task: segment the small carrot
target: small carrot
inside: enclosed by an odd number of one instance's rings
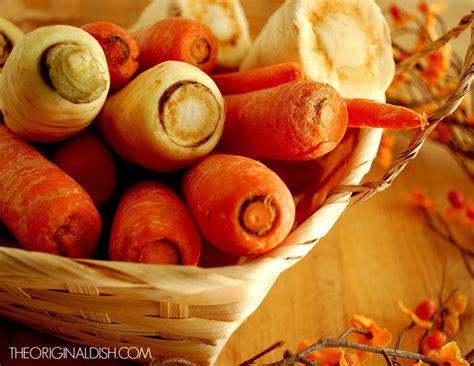
[[[116,182],[116,164],[112,153],[105,143],[91,132],[87,131],[80,134],[60,145],[52,157],[52,161],[84,188],[89,195],[96,206],[100,205],[106,201],[114,190]]]
[[[348,127],[368,127],[394,129],[402,129],[423,128],[428,123],[425,115],[405,107],[393,105],[386,103],[381,103],[373,100],[353,98],[345,98],[348,110]]]
[[[149,263],[194,265],[198,262],[201,246],[199,233],[187,208],[177,195],[169,188],[158,182],[146,181],[135,185],[126,192],[119,205],[113,222],[110,240],[109,251],[112,260]]]
[[[219,88],[222,94],[226,95],[231,94],[238,94],[274,87],[297,80],[304,80],[304,73],[302,68],[297,62],[286,62],[284,63],[242,71],[229,73],[215,74],[211,76]]]
[[[233,254],[247,256],[262,254],[272,249],[283,241],[288,234],[293,224],[295,213],[295,207],[291,194],[286,186],[275,173],[262,164],[252,159],[235,155],[215,154],[207,157],[190,169],[184,177],[182,186],[184,195],[190,209],[201,231],[209,242],[224,251]]]
[[[217,57],[217,40],[209,27],[203,23],[190,19],[177,17],[160,20],[152,26],[132,34],[137,43],[140,52],[138,58],[141,70],[146,70],[162,62],[170,60],[180,61],[192,64],[207,73],[211,72],[215,66]]]
[[[92,22],[81,27],[94,37],[99,43],[104,51],[106,57],[110,75],[110,90],[116,89],[126,84],[133,76],[137,70],[139,65],[137,60],[139,52],[138,47],[135,41],[126,30],[115,24],[110,22]]]
[[[11,232],[26,249],[51,253],[71,257],[90,257],[93,253],[100,234],[101,226],[100,217],[89,196],[80,186],[55,165],[48,160],[0,123],[0,218]]]
[[[274,88],[256,91],[243,94],[225,96],[227,111],[223,135],[218,147],[224,152],[256,158],[263,158],[281,160],[307,160],[316,158],[332,150],[342,138],[347,126],[347,109],[344,100],[335,89],[328,85],[309,80],[290,82]]]

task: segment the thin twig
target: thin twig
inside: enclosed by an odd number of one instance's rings
[[[337,339],[342,340],[344,340],[348,336],[353,333],[358,333],[364,335],[369,339],[373,339],[373,335],[370,331],[366,331],[365,329],[355,327],[351,327],[344,331]]]
[[[276,349],[284,346],[286,342],[282,341],[278,341],[257,354],[249,359],[241,363],[239,366],[247,366],[252,364],[257,360]]]
[[[470,365],[473,361],[474,363],[474,349],[471,349],[464,357],[468,363],[469,361]]]
[[[469,258],[474,258],[474,252],[470,250],[463,245],[458,242],[454,236],[448,224],[441,215],[437,212],[432,214],[436,217],[437,221],[441,223],[445,231],[440,230],[435,223],[431,215],[432,215],[430,211],[423,207],[420,208],[422,212],[429,229],[443,239],[448,243],[455,247],[460,251],[462,259],[469,274],[471,278],[474,278],[474,270],[469,262]]]
[[[440,305],[437,310],[433,315],[431,319],[430,319],[432,323],[432,326],[425,330],[420,341],[419,346],[419,350],[418,348],[419,353],[422,353],[423,347],[425,343],[426,339],[428,335],[431,331],[436,319],[442,314],[446,307],[446,305],[449,301],[459,290],[459,288],[455,288],[447,297],[445,300],[440,303]]]
[[[415,322],[411,322],[411,323],[400,331],[395,347],[396,350],[399,349],[402,343],[407,332],[410,330],[415,326]]]
[[[449,32],[444,35],[426,46],[421,50],[414,55],[402,61],[397,65],[396,74],[402,74],[413,67],[419,60],[423,58],[430,53],[438,49],[447,43],[451,40],[457,38],[471,23],[474,16],[473,14],[469,14],[464,16],[456,27],[452,28]]]
[[[384,358],[387,363],[388,366],[394,366],[392,359],[390,358],[388,354],[384,351],[382,351],[382,354]]]
[[[436,225],[431,216],[431,212],[422,206],[422,211],[424,215],[426,221],[430,230],[449,243],[457,248],[457,249],[464,250],[470,255],[468,256],[474,256],[474,253],[457,242],[448,232],[444,232],[439,229]],[[440,217],[439,214],[435,214],[436,218],[443,224],[444,228],[446,224]]]
[[[443,300],[443,295],[446,282],[446,273],[447,267],[445,263],[441,276],[441,284],[439,293],[438,298],[438,303],[441,304],[442,304]]]
[[[468,164],[464,158],[464,154],[461,152],[457,151],[453,151],[454,155],[461,165],[461,166],[472,182],[473,180],[474,182],[474,171],[469,168]]]
[[[297,362],[299,362],[309,366],[319,366],[318,363],[305,357],[306,356],[298,356],[297,358]],[[290,365],[292,365],[291,363]]]
[[[397,356],[397,357],[423,361],[428,364],[433,365],[441,366],[438,362],[430,358],[419,353],[374,346],[371,346],[363,344],[349,342],[331,338],[321,338],[318,342],[306,348],[302,351],[296,354],[273,363],[265,364],[265,366],[288,366],[293,364],[296,362],[304,362],[305,356],[320,349],[327,348],[345,348],[354,349],[377,354],[383,355],[384,351],[389,356]],[[316,363],[305,363],[313,366]]]

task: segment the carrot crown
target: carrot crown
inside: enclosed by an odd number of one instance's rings
[[[240,207],[239,218],[239,224],[245,231],[258,237],[262,237],[269,233],[274,227],[278,217],[278,213],[276,208],[273,204],[271,197],[259,195],[246,200]]]

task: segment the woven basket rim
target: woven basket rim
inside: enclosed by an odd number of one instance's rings
[[[191,275],[216,273],[231,277],[242,279],[241,275],[235,276],[236,272],[247,272],[246,279],[255,278],[255,272],[267,266],[269,259],[279,261],[279,273],[296,263],[300,259],[328,232],[346,208],[350,200],[351,192],[345,193],[329,193],[321,207],[289,234],[285,241],[271,251],[263,255],[239,264],[225,266],[211,267],[151,264],[94,259],[69,258],[41,252],[29,251],[19,248],[0,247],[0,253],[7,255],[17,256],[20,252],[22,256],[39,256],[45,260],[52,260],[56,263],[62,262],[66,266],[69,262],[93,267],[99,267],[127,272],[131,269],[146,269],[150,271],[167,268],[165,269],[176,274]],[[383,129],[361,129],[344,174],[339,184],[358,184],[370,169],[373,160],[377,152]],[[324,223],[313,231],[311,227],[323,218]],[[307,244],[302,251],[296,248],[301,244]],[[275,272],[271,271],[270,276],[274,276]]]

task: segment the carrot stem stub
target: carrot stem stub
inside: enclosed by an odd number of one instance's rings
[[[428,123],[425,115],[405,107],[393,105],[386,103],[381,103],[370,99],[347,98],[346,102],[348,110],[348,127],[368,127],[394,129],[404,129],[423,128]]]
[[[199,68],[206,73],[210,73],[215,66],[217,57],[217,40],[209,27],[203,23],[190,19],[178,17],[163,19],[152,26],[134,33],[133,36],[139,48],[139,55],[140,69],[146,70],[162,62],[172,60],[185,62],[193,65]]]
[[[138,47],[134,39],[122,28],[114,23],[106,22],[94,22],[83,26],[82,29],[86,31],[94,37],[99,43],[104,51],[107,61],[111,82],[110,90],[113,90],[125,85],[133,76],[137,70],[139,65],[137,60],[139,52]]]
[[[223,152],[261,159],[292,160],[310,160],[323,155],[335,148],[344,135],[347,125],[347,108],[344,100],[335,89],[328,85],[309,80],[291,82],[274,88],[264,89],[243,94],[225,96],[227,107],[226,119],[224,127],[224,132],[219,144],[219,149]]]
[[[274,87],[297,80],[302,80],[304,77],[304,73],[302,68],[298,63],[292,62],[286,62],[284,63],[242,71],[233,72],[231,73],[215,74],[211,76],[216,83],[223,95],[246,93],[257,90]]]
[[[169,188],[158,182],[147,181],[137,184],[128,190],[122,199],[117,210],[112,227],[109,249],[111,260],[161,264],[173,264],[196,265],[200,256],[201,244],[199,233],[187,208],[177,195]]]
[[[0,218],[26,249],[51,253],[71,257],[88,257],[92,256],[100,234],[101,226],[100,217],[89,196],[80,186],[56,166],[48,161],[38,152],[11,132],[4,126],[0,124]]]
[[[252,159],[235,155],[215,154],[207,157],[189,170],[183,179],[183,192],[189,207],[201,231],[208,241],[223,251],[233,254],[245,256],[250,256],[262,254],[272,249],[283,241],[291,229],[294,220],[295,208],[292,197],[288,189],[278,176],[262,164]]]

